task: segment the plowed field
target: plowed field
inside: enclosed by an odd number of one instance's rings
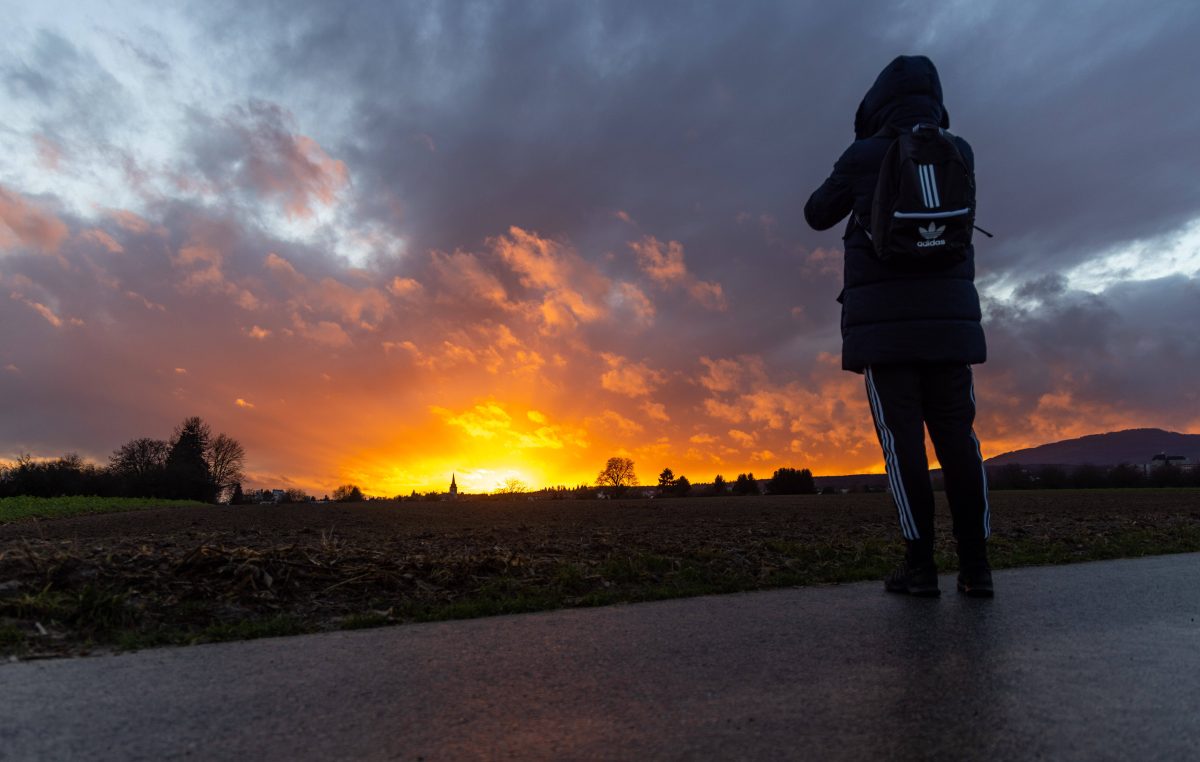
[[[804,584],[879,578],[901,555],[901,543],[889,495],[864,495],[701,498],[624,501],[545,501],[507,500],[310,505],[173,507],[0,525],[0,653],[27,658],[302,632]],[[993,492],[992,562],[997,567],[1200,550],[1200,491],[1193,490]],[[955,567],[949,513],[939,504],[940,564],[945,571]]]

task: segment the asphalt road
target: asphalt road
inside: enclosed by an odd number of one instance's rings
[[[11,664],[0,668],[0,759],[426,759],[1156,759],[1200,759],[1200,554],[997,572],[997,597],[991,601],[961,598],[944,576],[942,599],[922,600],[885,595],[877,583],[786,590],[141,652],[117,656]]]

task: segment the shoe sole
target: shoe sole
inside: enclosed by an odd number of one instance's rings
[[[974,588],[958,583],[957,590],[968,597],[979,598],[994,598],[994,590],[991,588]]]

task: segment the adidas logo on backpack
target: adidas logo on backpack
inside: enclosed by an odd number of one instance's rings
[[[925,240],[915,243],[919,247],[927,247],[944,245],[945,241],[940,239],[946,229],[946,225],[937,226],[935,222],[930,222],[928,228],[918,228],[918,230]]]
[[[935,125],[919,124],[909,130],[890,130],[895,137],[883,160],[875,190],[869,232],[877,257],[882,261],[898,266],[937,268],[948,267],[963,260],[971,243],[974,220],[975,190],[971,173],[951,135]]]

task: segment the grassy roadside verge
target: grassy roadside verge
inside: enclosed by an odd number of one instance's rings
[[[115,512],[157,507],[199,506],[204,503],[185,500],[169,500],[153,498],[140,498],[77,496],[50,498],[21,496],[17,497],[0,498],[0,524],[30,518],[59,518],[87,514]]]
[[[28,540],[0,550],[0,654],[25,658],[210,642],[670,598],[790,586],[880,579],[896,561],[899,547],[891,527],[819,538],[762,532],[715,532],[706,542],[593,542],[570,548],[553,545],[550,535],[524,547],[471,543],[456,535],[422,540],[415,546],[365,546],[326,533],[308,544],[257,547],[229,544],[165,544],[153,547],[138,541],[100,545]],[[993,536],[992,565],[1001,568],[1200,551],[1200,513],[1185,512],[1080,525],[1032,525]],[[947,541],[938,548],[941,570],[955,569],[954,549]]]

